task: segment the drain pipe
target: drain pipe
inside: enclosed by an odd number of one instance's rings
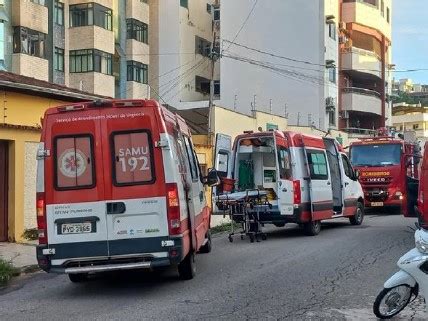
[[[120,49],[119,54],[120,58],[119,69],[119,98],[126,98],[127,94],[126,84],[127,82],[127,68],[126,45],[126,39],[127,35],[126,30],[127,30],[126,25],[126,5],[127,1],[118,1],[118,11],[119,33],[119,45]]]

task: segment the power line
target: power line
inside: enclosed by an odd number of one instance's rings
[[[252,8],[249,13],[245,20],[238,31],[226,50],[228,50],[230,47],[235,41],[236,40],[243,29],[251,16],[258,2],[258,0],[255,0],[255,1]]]
[[[298,63],[315,66],[322,67],[331,67],[326,64],[321,64],[315,63],[308,61],[296,59],[284,56],[254,48],[224,39],[222,41],[229,43],[229,48],[233,43],[233,45],[247,49],[251,51],[257,52],[262,54],[271,56],[277,58],[286,60]],[[390,72],[398,73],[417,72],[424,71],[428,71],[428,68],[413,68],[415,69],[395,70],[390,70]],[[360,71],[364,71],[381,72],[381,70],[367,69],[341,69],[341,71],[349,71],[353,70]],[[294,66],[291,68],[299,68]],[[306,70],[311,70],[310,68]],[[299,67],[303,69],[305,68]],[[226,49],[227,50],[230,48]]]

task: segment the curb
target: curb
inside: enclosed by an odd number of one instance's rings
[[[32,264],[34,265],[29,265],[18,268],[20,275],[25,274],[29,274],[34,273],[42,270],[40,268],[37,264]]]

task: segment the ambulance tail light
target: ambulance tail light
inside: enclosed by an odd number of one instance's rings
[[[46,210],[45,197],[45,193],[37,193],[36,198],[37,221],[38,229],[39,244],[43,245],[44,244],[48,244],[47,227]]]
[[[294,198],[294,202],[292,202],[296,205],[301,204],[301,187],[300,180],[294,180],[293,182]]]
[[[180,216],[180,208],[178,190],[177,184],[173,183],[166,184],[167,196],[167,208],[168,226],[170,235],[176,235],[180,234],[181,223]]]

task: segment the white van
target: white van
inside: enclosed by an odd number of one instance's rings
[[[271,206],[265,208],[261,211],[256,207],[250,210],[259,210],[260,220],[263,224],[270,223],[282,228],[287,223],[296,223],[302,226],[307,235],[316,235],[320,232],[322,220],[345,217],[350,219],[351,224],[358,225],[362,224],[364,216],[364,195],[358,179],[358,173],[354,171],[346,155],[336,141],[331,138],[311,136],[292,132],[271,131],[258,133],[246,132],[236,138],[232,148],[230,136],[217,134],[215,167],[224,184],[214,189],[214,198],[217,202],[215,210],[216,214],[223,214],[224,207],[221,200],[246,197],[244,192],[253,190],[262,191],[267,197]],[[232,180],[233,186],[225,186]]]

